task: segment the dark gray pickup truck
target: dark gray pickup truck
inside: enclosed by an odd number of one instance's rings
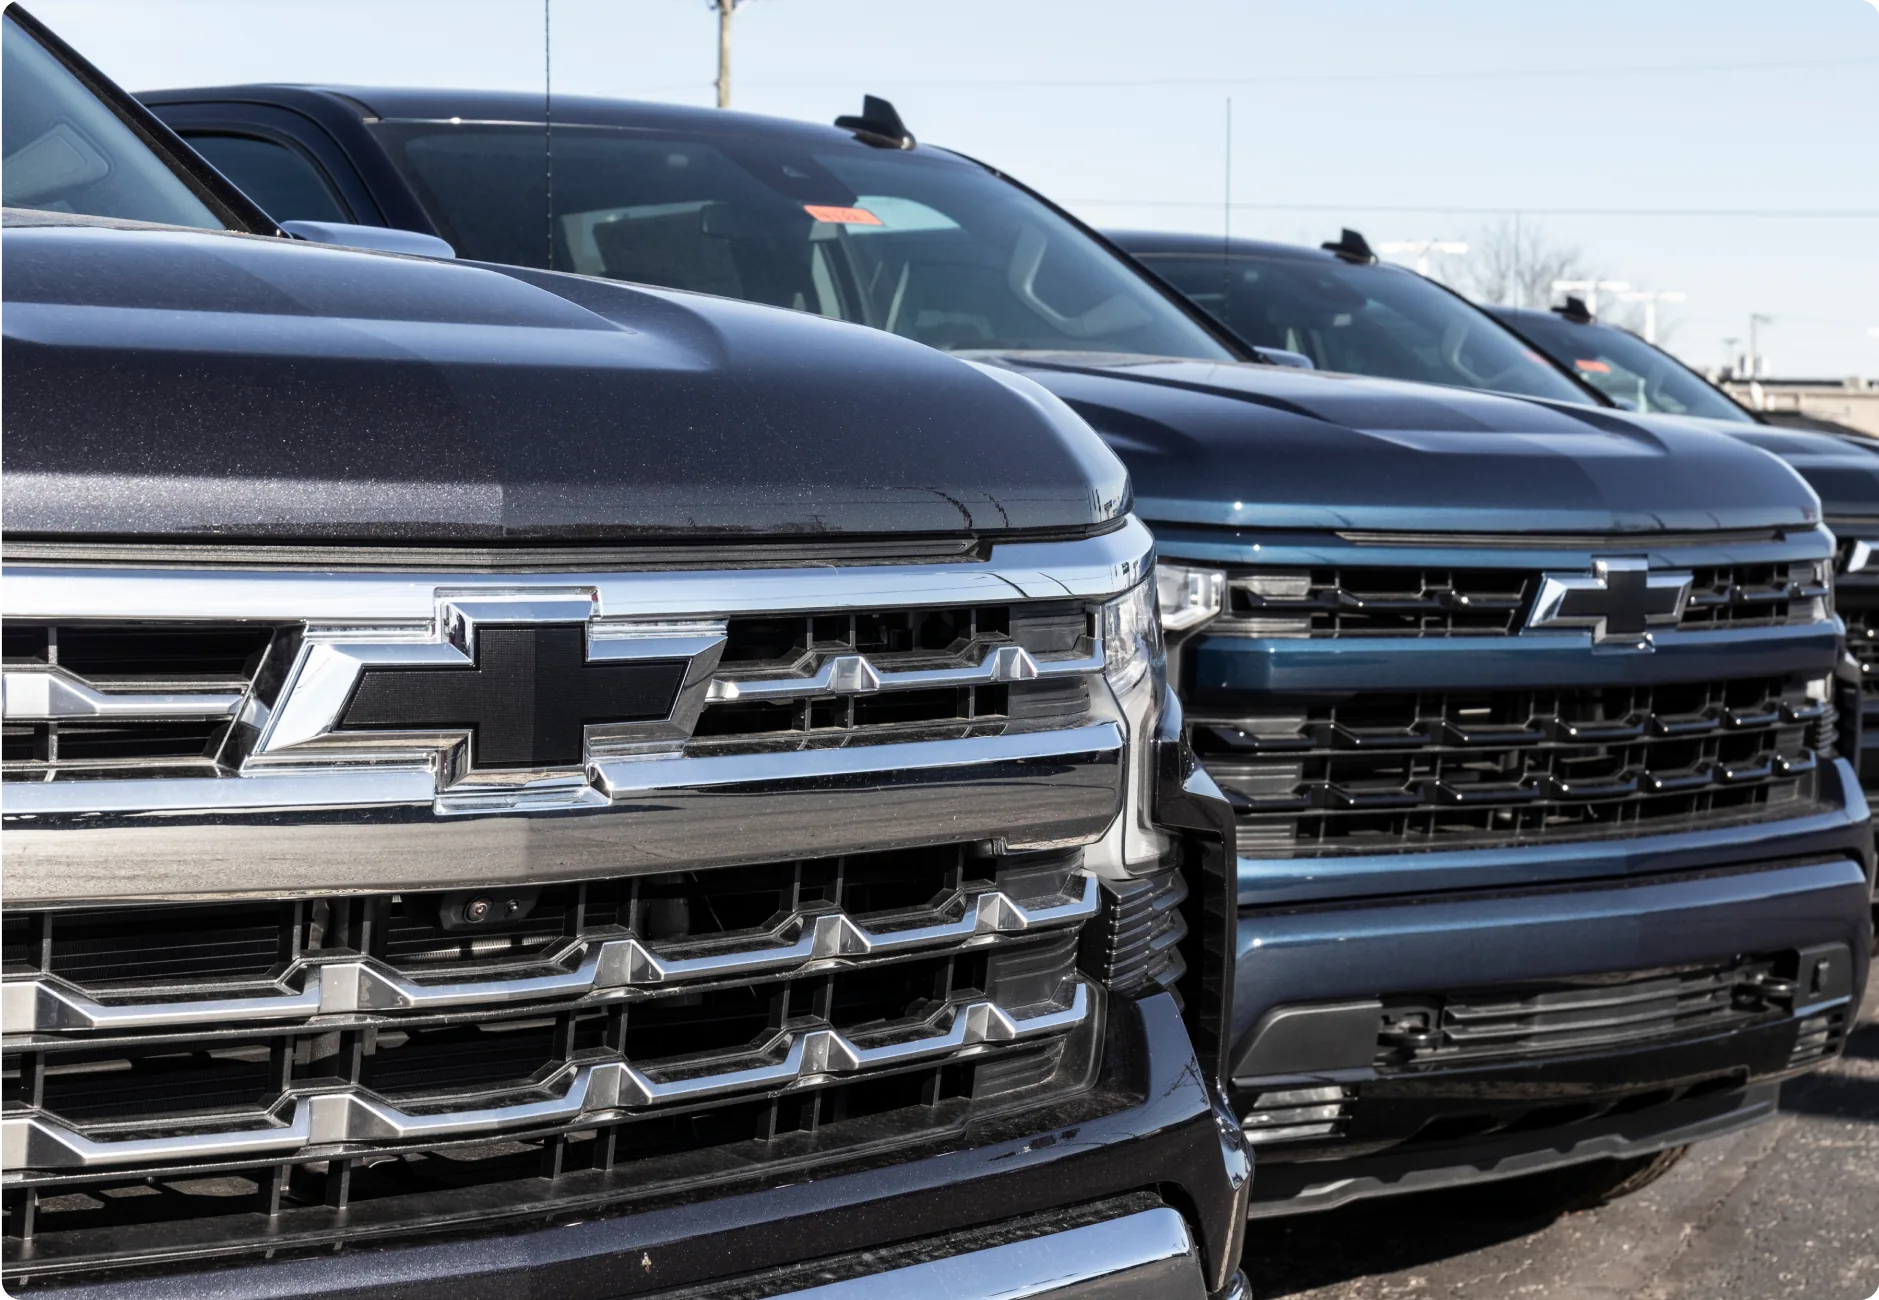
[[[744,304],[547,274],[298,243],[16,6],[5,28],[4,1110],[5,1286],[83,1296],[422,1297],[1204,1295],[1234,1292],[1250,1162],[1213,1084],[1229,992],[1232,814],[1189,758],[1159,652],[1148,532],[1131,514],[1127,474],[1081,421],[1030,382],[864,329]]]

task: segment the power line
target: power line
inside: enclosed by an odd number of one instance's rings
[[[1525,215],[1556,216],[1698,217],[1836,219],[1879,219],[1879,209],[1831,209],[1619,208],[1522,206],[1478,207],[1459,205],[1383,205],[1377,204],[1233,202],[1232,208],[1253,211],[1350,212],[1401,214],[1514,216]],[[1072,205],[1157,208],[1215,208],[1213,200],[1195,200],[1083,197],[1075,197],[1058,200]]]
[[[1064,80],[1041,77],[974,77],[970,79],[903,79],[899,77],[876,77],[876,81],[892,88],[907,87],[986,90],[1007,86],[1016,90],[1043,88],[1058,90],[1185,86],[1327,85],[1331,83],[1372,83],[1376,81],[1503,81],[1536,77],[1629,77],[1722,71],[1814,71],[1823,68],[1870,68],[1879,62],[1879,54],[1862,54],[1848,58],[1797,58],[1721,64],[1581,64],[1572,68],[1455,68],[1445,71],[1298,71],[1294,73],[1241,73],[1232,77],[1073,77]],[[745,85],[786,90],[809,90],[856,84],[850,81],[751,81]]]
[[[1439,81],[1682,74],[1687,73],[1740,72],[1807,70],[1879,64],[1879,55],[1847,58],[1764,62],[1603,65],[1558,68],[1425,70],[1396,72],[1259,74],[1218,77],[1189,76],[1123,79],[1046,79],[1018,78],[944,79],[905,79],[875,76],[873,80],[892,90],[902,88],[1043,89],[1106,88],[1259,87],[1282,84],[1368,83],[1390,81]],[[780,89],[847,88],[861,83],[852,78],[841,80],[787,81],[749,81],[745,86]],[[634,87],[639,93],[709,88],[709,83],[686,81]]]

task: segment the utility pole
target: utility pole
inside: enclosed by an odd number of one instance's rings
[[[1586,279],[1582,280],[1556,280],[1552,282],[1552,291],[1556,294],[1583,294],[1588,312],[1596,319],[1598,310],[1598,294],[1602,291],[1620,293],[1631,290],[1630,282],[1611,280]]]
[[[1380,251],[1387,254],[1400,254],[1414,257],[1417,274],[1427,277],[1430,271],[1432,254],[1464,255],[1469,251],[1469,244],[1459,241],[1433,240],[1384,242],[1378,245]]]
[[[1645,303],[1645,320],[1644,337],[1646,342],[1656,344],[1656,309],[1658,302],[1684,302],[1687,294],[1677,291],[1641,291],[1619,291],[1616,296],[1622,301]]]
[[[731,99],[731,85],[730,81],[732,20],[735,10],[743,0],[711,0],[711,6],[717,11],[719,32],[718,70],[716,85],[718,107],[722,109],[730,107]]]

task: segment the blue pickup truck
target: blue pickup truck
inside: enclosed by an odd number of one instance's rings
[[[1838,740],[1831,538],[1808,484],[1764,451],[1703,430],[1647,425],[1543,390],[1526,399],[1272,366],[1093,232],[992,167],[918,141],[883,101],[827,126],[666,105],[557,98],[550,190],[539,97],[400,89],[245,86],[148,93],[145,103],[278,218],[379,223],[443,237],[461,256],[741,297],[868,324],[1029,377],[1092,424],[1131,468],[1137,510],[1157,534],[1163,631],[1189,734],[1237,814],[1238,919],[1232,1041],[1223,1061],[1232,1103],[1259,1155],[1252,1214],[1289,1214],[1370,1196],[1559,1166],[1583,1197],[1638,1186],[1693,1141],[1769,1117],[1780,1082],[1839,1053],[1866,976],[1872,855],[1867,806]],[[967,529],[1018,503],[957,499]],[[1112,831],[1124,843],[1150,829],[1126,817]]]
[[[1879,440],[1830,422],[1789,415],[1779,425],[1743,407],[1663,350],[1629,332],[1597,321],[1578,298],[1553,311],[1476,305],[1422,275],[1380,262],[1360,233],[1345,229],[1337,240],[1315,247],[1167,232],[1113,232],[1110,237],[1247,345],[1284,353],[1320,369],[1540,397],[1698,425],[1739,439],[1783,458],[1820,495],[1825,520],[1837,540],[1836,603],[1857,672],[1841,694],[1843,749],[1851,755],[1854,724],[1862,733],[1879,724],[1879,457]],[[1879,787],[1879,747],[1859,748],[1858,766],[1868,796]]]

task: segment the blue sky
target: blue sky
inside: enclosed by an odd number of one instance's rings
[[[1770,314],[1763,347],[1778,374],[1879,375],[1879,371],[1879,0],[1582,0],[1570,5],[1514,0],[1397,0],[747,0],[736,16],[735,106],[820,120],[856,110],[864,90],[891,97],[916,135],[994,162],[1098,224],[1218,231],[1223,223],[1226,99],[1232,97],[1234,233],[1315,243],[1352,224],[1373,241],[1469,237],[1514,208],[1605,275],[1689,296],[1663,311],[1671,347],[1699,366],[1721,361],[1725,337],[1745,337],[1749,312]],[[131,88],[273,80],[539,88],[543,74],[542,0],[32,0],[28,7]],[[552,0],[554,82],[559,91],[711,103],[716,21],[704,0]]]

